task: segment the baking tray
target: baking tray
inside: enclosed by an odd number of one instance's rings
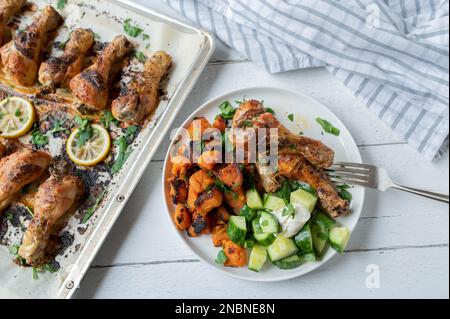
[[[58,273],[41,275],[38,281],[32,279],[27,268],[13,266],[6,247],[0,246],[0,292],[0,297],[13,298],[71,298],[118,217],[132,193],[163,139],[167,137],[168,130],[206,65],[214,50],[214,41],[211,35],[203,30],[188,25],[182,22],[155,12],[128,0],[99,0],[86,2],[75,0],[63,9],[63,15],[71,16],[69,23],[77,22],[76,18],[71,17],[73,11],[82,5],[92,11],[96,19],[90,27],[108,40],[118,34],[124,34],[120,23],[130,18],[142,27],[150,37],[152,43],[150,51],[163,50],[172,55],[174,63],[166,88],[167,98],[161,102],[152,119],[140,132],[133,144],[133,151],[119,174],[115,176],[101,205],[97,208],[86,232],[81,235],[76,234],[77,249],[65,258]],[[31,1],[41,7],[49,3],[43,0]],[[78,220],[71,220],[68,227],[76,228]]]

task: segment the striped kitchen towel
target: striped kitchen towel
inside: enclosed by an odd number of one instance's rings
[[[443,0],[166,0],[169,5],[202,27],[211,31],[221,40],[242,53],[256,63],[264,66],[272,73],[317,66],[324,66],[337,77],[382,120],[420,152],[426,159],[432,160],[448,150],[449,116],[449,0]]]

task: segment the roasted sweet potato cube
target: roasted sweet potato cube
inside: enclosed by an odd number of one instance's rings
[[[224,194],[225,198],[225,201],[235,214],[238,214],[240,210],[244,205],[246,202],[246,198],[245,193],[242,186],[238,188],[230,191],[226,191]]]
[[[224,133],[227,127],[227,122],[225,118],[221,115],[217,115],[219,116],[216,116],[215,121],[214,121],[212,126],[217,129]]]
[[[223,244],[222,242],[224,252],[227,257],[227,259],[224,265],[230,267],[242,267],[246,265],[247,263],[247,254],[245,249],[232,242],[232,241],[228,239],[229,240],[223,240]]]
[[[209,171],[213,170],[214,166],[222,162],[222,153],[216,150],[205,151],[199,158],[197,164],[203,169],[207,171]]]
[[[234,163],[233,163],[224,168],[219,171],[218,178],[227,186],[232,189],[236,189],[243,185],[243,175],[241,170],[238,164]]]
[[[208,175],[208,173],[203,170],[199,170],[192,175],[189,179],[188,199],[187,204],[188,202],[188,207],[192,212],[195,208],[195,202],[201,193],[205,192],[213,183],[214,185],[214,179]]]
[[[204,216],[196,212],[195,211],[192,215],[192,222],[190,226],[187,230],[187,232],[188,236],[193,237],[197,237],[201,235],[210,233],[211,229],[211,224],[209,216]]]
[[[224,240],[229,240],[229,238],[227,234],[227,225],[219,225],[212,228],[211,236],[213,243],[215,247],[219,247],[223,245]]]
[[[195,213],[196,212],[204,216],[205,215],[212,211],[213,209],[218,207],[222,205],[223,199],[223,195],[220,190],[215,187],[212,188],[212,189],[201,194],[195,201],[194,205],[195,209]]]
[[[191,223],[191,215],[186,206],[182,204],[177,204],[176,209],[173,217],[174,221],[175,224],[178,229],[183,230],[188,229]]]
[[[192,140],[197,141],[203,140],[202,139],[203,134],[207,129],[211,128],[211,125],[207,119],[203,117],[199,117],[194,119],[191,123],[188,128],[188,131]]]
[[[183,179],[176,178],[170,181],[170,196],[174,204],[178,204],[180,203],[185,204],[187,200],[188,194],[188,189],[186,181]]]
[[[211,215],[213,225],[223,225],[227,223],[228,223],[230,216],[230,212],[229,214],[228,209],[223,206],[219,206]]]

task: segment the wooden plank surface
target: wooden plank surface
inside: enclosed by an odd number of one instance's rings
[[[369,190],[361,219],[353,235],[345,254],[334,258],[323,267],[303,277],[287,282],[266,284],[247,282],[229,278],[201,262],[184,245],[174,232],[162,203],[161,177],[163,161],[169,142],[168,137],[159,150],[96,259],[76,295],[80,298],[94,297],[99,298],[269,298],[359,297],[366,298],[401,297],[449,298],[449,206],[397,191],[390,191],[385,193]],[[338,115],[351,131],[359,147],[365,162],[381,166],[387,169],[393,178],[404,184],[449,193],[449,155],[433,163],[427,162],[355,99],[343,85],[324,69],[312,69],[272,75],[248,61],[237,53],[219,43],[214,55],[172,127],[177,128],[192,111],[208,100],[231,90],[254,86],[274,86],[303,92],[323,103]],[[376,264],[380,270],[380,289],[370,289],[366,287],[367,265]],[[159,0],[135,0],[161,12],[177,16],[172,10]]]

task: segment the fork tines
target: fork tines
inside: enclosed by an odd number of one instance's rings
[[[333,164],[329,169],[326,170],[332,181],[338,183],[344,183],[369,187],[375,182],[376,171],[376,167],[369,165],[364,164],[343,162]]]

